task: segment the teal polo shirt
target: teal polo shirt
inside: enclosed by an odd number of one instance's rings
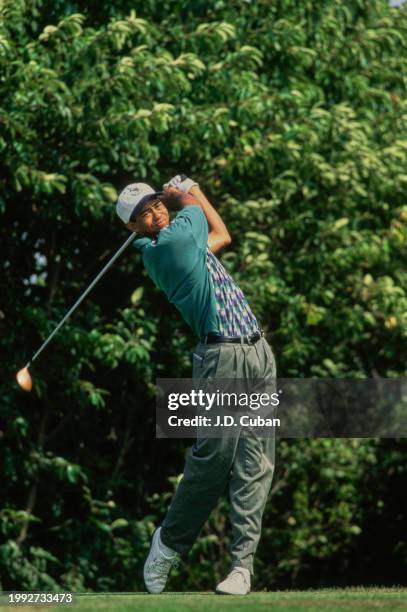
[[[195,205],[189,205],[182,209],[176,216],[169,226],[161,230],[155,239],[146,237],[135,240],[133,244],[141,251],[144,267],[156,286],[164,292],[171,303],[175,305],[187,323],[200,339],[210,332],[219,332],[219,322],[214,293],[206,263],[206,253],[208,237],[208,226],[206,218],[201,208]]]

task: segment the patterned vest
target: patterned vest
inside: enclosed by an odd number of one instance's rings
[[[207,265],[214,291],[217,311],[220,323],[219,330],[222,336],[239,336],[248,335],[259,330],[259,326],[242,291],[233,280],[220,262],[211,251],[207,247]]]

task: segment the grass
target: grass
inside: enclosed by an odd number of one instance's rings
[[[407,610],[407,589],[403,588],[357,588],[296,591],[258,592],[242,597],[236,596],[219,596],[211,592],[168,592],[157,595],[151,595],[147,593],[90,593],[76,594],[76,601],[73,607],[64,607],[65,611],[82,612],[91,612],[101,610],[116,612],[133,612],[137,611],[160,612],[212,612],[230,612],[252,610],[256,611],[289,612],[307,611],[312,612],[330,612],[356,610]],[[37,611],[40,606],[23,606],[22,612]],[[61,610],[61,606],[47,606],[47,610]]]

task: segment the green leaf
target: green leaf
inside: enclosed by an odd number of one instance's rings
[[[144,287],[140,286],[132,293],[131,298],[131,302],[133,305],[137,305],[139,303],[143,296],[144,291]]]
[[[112,531],[119,528],[128,527],[129,525],[128,521],[126,519],[122,518],[119,518],[117,519],[111,523],[110,527]]]

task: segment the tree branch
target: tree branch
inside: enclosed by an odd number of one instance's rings
[[[37,446],[42,450],[44,444],[46,428],[51,406],[48,398],[44,397],[45,409],[42,416],[37,439]],[[37,499],[38,485],[38,480],[35,480],[32,484],[28,494],[25,510],[28,514],[32,514]],[[22,525],[20,532],[16,540],[17,545],[20,547],[27,537],[29,525],[29,521],[25,520]]]

